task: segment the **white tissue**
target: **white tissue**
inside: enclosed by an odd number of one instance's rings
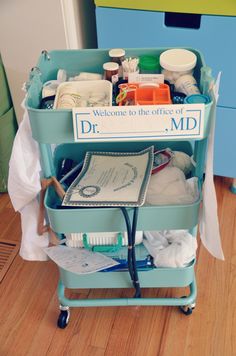
[[[197,243],[196,238],[191,235],[187,230],[164,230],[162,231],[148,231],[144,232],[145,238],[143,242],[148,251],[154,259],[154,263],[156,267],[184,267],[188,265],[195,257],[197,248]]]
[[[167,167],[157,173],[152,175],[149,183],[145,203],[151,205],[181,204],[190,204],[196,201],[199,195],[197,185],[197,179],[196,177],[186,180],[184,173],[180,169],[176,167]]]
[[[190,156],[183,152],[179,151],[172,151],[172,158],[170,163],[169,166],[173,166],[178,168],[182,170],[184,173],[186,175],[191,172],[191,171],[193,168],[193,162]]]

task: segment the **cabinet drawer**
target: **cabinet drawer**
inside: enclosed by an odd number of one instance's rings
[[[227,0],[222,2],[221,0],[208,1],[204,0],[193,1],[189,0],[168,0],[164,1],[150,0],[138,0],[134,1],[130,0],[95,0],[96,6],[108,7],[117,8],[124,8],[140,10],[168,11],[171,12],[180,12],[197,13],[208,14],[217,15],[215,14],[224,15],[236,15],[236,4],[234,0]]]
[[[236,166],[235,162],[236,142],[235,136],[236,130],[236,109],[227,108],[221,107],[217,107],[217,117],[215,135],[215,148],[214,173],[217,175],[231,177],[236,177]]]

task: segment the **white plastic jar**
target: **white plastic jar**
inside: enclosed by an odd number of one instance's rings
[[[162,74],[164,74],[164,78],[173,85],[180,76],[188,74],[192,75],[194,68],[196,65],[197,59],[196,55],[192,52],[188,50],[184,49],[180,49],[170,49],[163,52],[160,56],[160,64],[162,68]]]

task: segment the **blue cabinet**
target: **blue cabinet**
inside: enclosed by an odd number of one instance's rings
[[[235,162],[236,142],[234,136],[236,132],[236,98],[234,86],[236,82],[236,72],[235,68],[236,48],[233,43],[234,35],[236,31],[236,17],[232,16],[226,16],[198,15],[200,23],[199,28],[182,27],[181,21],[178,26],[168,25],[166,19],[167,14],[164,12],[135,10],[113,8],[97,7],[96,13],[98,44],[99,48],[126,47],[184,47],[195,48],[204,53],[206,64],[210,63],[214,78],[220,70],[222,72],[220,94],[217,110],[217,117],[215,139],[215,149],[214,172],[217,175],[232,177],[236,177],[236,166]]]

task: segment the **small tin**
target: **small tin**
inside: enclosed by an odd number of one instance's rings
[[[184,98],[184,103],[187,104],[194,104],[201,103],[206,104],[210,103],[210,99],[207,95],[199,94],[194,94],[192,95],[186,96],[185,100]]]

